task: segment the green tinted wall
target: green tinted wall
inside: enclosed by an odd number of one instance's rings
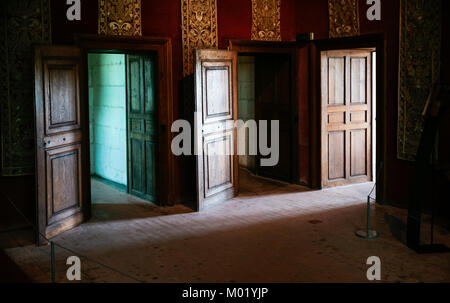
[[[123,185],[127,185],[127,160],[126,137],[126,91],[125,68],[125,56],[121,54],[89,54],[89,95],[90,129],[91,165],[91,173]]]
[[[238,56],[238,97],[239,119],[245,122],[249,120],[255,120],[255,58],[252,56]],[[251,156],[247,154],[239,156],[239,165],[251,169],[255,169],[255,156]],[[246,130],[246,141],[247,147],[246,151],[248,151],[249,138],[248,137],[248,133]]]

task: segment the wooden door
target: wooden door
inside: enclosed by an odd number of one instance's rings
[[[238,187],[238,165],[236,131],[233,125],[237,118],[237,53],[232,51],[214,50],[196,50],[195,75],[195,101],[194,134],[196,158],[197,203],[196,210],[201,210],[215,203],[227,200],[237,195]]]
[[[271,121],[279,121],[279,160],[276,166],[261,166],[261,158],[267,158],[258,154],[256,163],[257,169],[257,174],[271,178],[290,182],[292,178],[291,149],[292,134],[291,133],[291,98],[290,57],[287,55],[257,55],[255,62],[255,109],[257,121],[265,120],[268,124],[268,146],[272,147],[271,132]]]
[[[37,148],[36,153],[37,211],[37,221],[40,233],[50,238],[81,223],[90,216],[88,157],[87,148],[86,118],[85,81],[84,61],[81,50],[75,47],[46,46],[35,48],[35,113]],[[38,243],[46,243],[43,238],[39,237]]]
[[[322,117],[321,121],[322,129],[322,186],[330,186],[370,181],[372,180],[372,149],[371,145],[372,129],[372,110],[371,65],[371,50],[343,50],[341,51],[330,51],[321,53],[321,65]]]
[[[128,192],[132,194],[153,202],[158,202],[157,197],[157,182],[156,178],[157,172],[157,116],[158,110],[157,106],[156,77],[157,73],[156,69],[157,63],[155,56],[149,55],[126,55],[126,62],[127,86],[127,126],[128,136]]]

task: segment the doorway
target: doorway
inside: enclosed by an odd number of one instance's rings
[[[259,134],[251,133],[247,127],[245,131],[245,155],[239,155],[239,166],[248,170],[253,174],[277,180],[288,182],[292,182],[292,149],[291,106],[291,56],[287,54],[253,53],[238,54],[238,116],[244,123],[250,120],[255,120],[260,132],[261,121],[267,121],[268,146],[274,147],[275,142],[271,137],[271,121],[279,121],[279,133],[278,146],[279,152],[278,163],[274,166],[261,166],[261,159],[265,158],[259,147],[256,155],[249,152],[250,140],[258,144]],[[257,138],[249,138],[253,135]]]
[[[320,52],[321,68],[321,155],[322,179],[322,186],[326,187],[374,181],[375,170],[376,130],[376,56],[375,49],[368,48],[363,49],[329,50]]]
[[[125,66],[140,72],[127,72],[121,76],[114,71],[102,74],[109,79],[119,78],[126,79],[127,114],[126,119],[126,144],[121,143],[115,156],[106,161],[115,169],[115,180],[124,183],[124,170],[127,170],[126,183],[127,191],[137,195],[142,194],[143,199],[163,205],[173,204],[173,173],[173,155],[169,152],[172,135],[168,126],[172,124],[172,53],[171,40],[167,38],[141,37],[111,37],[92,35],[80,35],[76,37],[77,46],[36,46],[34,54],[35,116],[37,146],[36,151],[36,215],[39,232],[47,238],[53,237],[88,220],[91,216],[91,144],[95,145],[96,141],[91,141],[89,135],[92,124],[89,111],[89,82],[88,61],[89,53],[125,54]],[[115,129],[109,131],[123,132],[123,111]],[[103,139],[108,138],[107,143],[111,147],[119,137],[104,135]],[[127,156],[127,168],[123,164],[123,151],[125,145]],[[128,75],[138,75],[131,86]],[[148,76],[153,68],[158,71],[158,76]],[[147,81],[153,82],[152,93],[149,92]],[[97,157],[94,161],[94,166],[100,162],[103,157]],[[115,165],[116,156],[121,159],[121,165]],[[38,244],[45,243],[44,239],[37,236]],[[153,101],[145,97],[154,94]],[[147,165],[149,162],[158,164],[154,166]],[[153,109],[149,102],[157,105]],[[120,68],[123,72],[123,59]],[[102,166],[103,174],[107,167]],[[94,157],[97,149],[94,145]]]
[[[88,53],[88,64],[89,102],[90,163],[91,181],[93,204],[99,195],[98,191],[106,186],[122,191],[150,202],[157,202],[156,180],[157,162],[157,104],[156,100],[157,92],[155,79],[156,69],[156,56],[151,53],[142,54],[108,53]]]

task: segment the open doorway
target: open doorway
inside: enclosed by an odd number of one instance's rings
[[[278,163],[274,166],[262,166],[260,159],[264,158],[259,147],[256,155],[252,155],[248,149],[251,140],[259,141],[258,134],[250,134],[249,129],[245,128],[245,155],[239,155],[239,166],[254,174],[268,178],[288,182],[292,182],[292,169],[293,165],[292,150],[291,105],[291,56],[287,54],[253,53],[238,54],[238,118],[245,122],[253,120],[260,126],[260,121],[267,121],[268,146],[275,144],[270,136],[271,132],[271,121],[279,121],[279,154]],[[258,138],[250,138],[251,135],[255,136]]]
[[[110,81],[107,86],[115,86],[114,78],[122,79],[121,85],[123,98],[123,78],[126,79],[126,140],[125,144],[127,157],[126,196],[130,193],[161,205],[173,203],[173,191],[167,190],[173,187],[172,168],[173,155],[169,153],[171,138],[170,127],[172,120],[172,91],[171,40],[167,38],[141,37],[112,37],[92,35],[81,35],[76,37],[77,46],[36,46],[34,55],[35,63],[35,126],[38,145],[36,151],[36,216],[40,233],[49,239],[88,220],[92,215],[91,173],[90,150],[96,139],[91,142],[89,133],[92,125],[89,110],[89,87],[93,85],[88,78],[89,74]],[[121,54],[125,57],[125,72],[123,72],[123,56],[117,70],[112,69],[99,75],[89,73],[89,53],[98,53]],[[117,173],[115,183],[124,182],[124,175]],[[116,136],[104,136],[111,146]],[[109,119],[120,125],[116,131],[123,130],[123,122]],[[115,160],[110,157],[106,164],[113,166]],[[38,244],[46,243],[43,238],[37,236]],[[102,158],[97,157],[94,161],[94,166],[100,162]],[[123,149],[116,154],[123,159]],[[124,170],[122,166],[116,165],[116,171]],[[107,193],[112,193],[114,188],[108,187]],[[157,163],[154,167],[148,163]]]
[[[109,202],[121,203],[144,200],[150,202],[157,202],[156,181],[157,167],[157,92],[155,80],[156,68],[156,56],[151,53],[138,55],[121,53],[98,53],[88,53],[89,115],[91,191],[92,203],[101,203],[105,198]]]
[[[320,52],[321,58],[321,151],[322,186],[326,187],[374,181],[376,173],[375,169],[376,131],[376,49],[366,48],[364,49],[329,50]]]

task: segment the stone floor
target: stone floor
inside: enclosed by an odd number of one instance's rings
[[[76,251],[82,262],[82,282],[133,282],[137,281],[154,282],[366,282],[367,257],[378,256],[381,260],[381,276],[383,282],[450,282],[450,254],[419,255],[404,246],[406,211],[390,207],[371,205],[373,226],[380,234],[379,238],[372,240],[358,239],[353,233],[365,226],[366,197],[374,184],[369,183],[315,191],[300,186],[284,184],[258,178],[243,172],[241,176],[241,194],[236,198],[208,209],[201,213],[195,213],[183,206],[158,207],[128,195],[93,179],[93,219],[56,237],[54,242]],[[50,247],[37,247],[28,244],[24,237],[10,234],[9,241],[14,243],[4,252],[35,282],[46,282],[50,281]],[[57,281],[66,282],[66,259],[74,253],[56,248]],[[450,233],[437,227],[434,241],[450,245]],[[423,240],[427,240],[429,229],[426,217],[423,224]],[[110,268],[99,265],[95,261],[100,262]]]

